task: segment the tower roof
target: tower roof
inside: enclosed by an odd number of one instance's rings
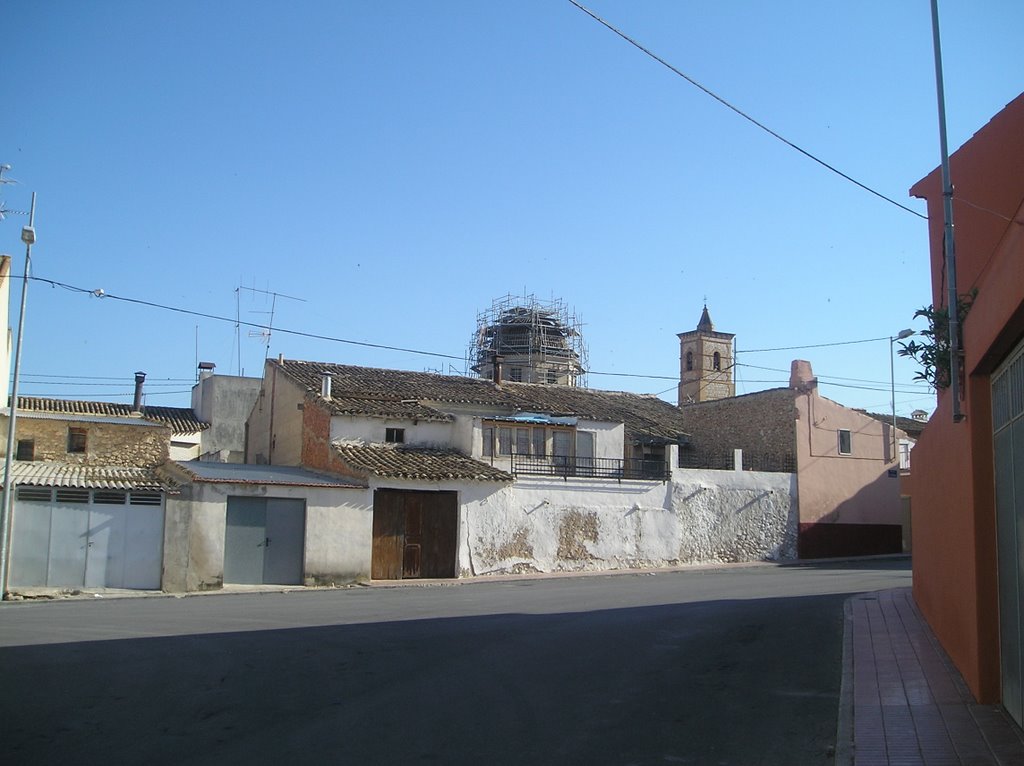
[[[714,325],[710,317],[706,304],[705,303],[702,314],[696,329],[702,332],[714,332]]]

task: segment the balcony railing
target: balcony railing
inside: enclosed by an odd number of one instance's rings
[[[645,480],[668,481],[671,477],[671,471],[665,459],[654,459],[650,460],[554,456],[527,456],[513,454],[511,458],[511,471],[514,475],[547,476],[564,478],[575,477],[614,480]]]

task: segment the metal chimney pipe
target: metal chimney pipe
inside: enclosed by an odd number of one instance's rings
[[[326,399],[331,399],[332,393],[332,376],[328,373],[323,373],[321,384],[321,396]]]
[[[146,372],[137,371],[135,374],[135,386],[133,403],[132,408],[132,412],[141,413],[142,404],[143,386],[146,376]]]

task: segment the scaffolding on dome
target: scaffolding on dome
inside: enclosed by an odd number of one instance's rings
[[[509,294],[493,301],[490,308],[478,314],[476,331],[469,350],[469,360],[472,371],[485,378],[557,385],[584,386],[588,355],[581,331],[582,323],[560,298],[542,302],[533,295],[513,296]],[[499,367],[496,375],[496,359]]]

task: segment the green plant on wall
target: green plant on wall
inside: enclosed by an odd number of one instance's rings
[[[900,344],[899,355],[914,359],[922,369],[915,374],[915,380],[925,381],[938,389],[947,388],[950,384],[949,311],[944,307],[936,308],[932,304],[917,310],[914,315],[914,319],[922,317],[928,321],[928,327],[918,333],[918,337],[923,339]],[[977,289],[958,297],[958,319],[962,325],[977,295]]]

